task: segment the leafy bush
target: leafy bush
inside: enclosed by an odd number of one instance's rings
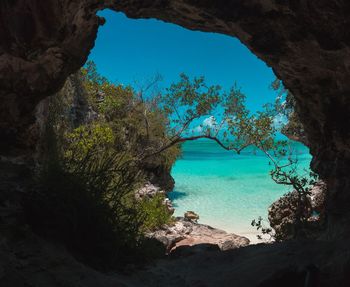
[[[93,152],[96,154],[105,152],[112,149],[115,140],[115,136],[111,128],[107,124],[97,123],[99,122],[88,125],[83,125],[77,128],[70,132],[66,132],[64,137],[65,141],[63,148],[64,149],[63,153],[65,158],[77,162],[82,161],[88,154]]]
[[[160,153],[156,153],[160,148],[165,145],[169,131],[169,120],[163,108],[160,107],[157,96],[151,95],[146,96],[140,91],[135,91],[132,87],[119,84],[114,84],[98,74],[95,64],[90,60],[82,70],[84,85],[88,94],[89,102],[93,109],[98,112],[102,121],[112,129],[115,137],[114,148],[117,151],[127,151],[140,161],[140,168],[151,165],[163,166],[165,170],[170,170],[176,159],[180,156],[181,152],[179,145],[166,149]]]
[[[164,197],[157,196],[153,199],[136,203],[134,192],[144,181],[143,166],[148,164],[170,170],[180,152],[179,146],[174,146],[161,153],[147,157],[162,145],[167,131],[167,119],[157,106],[140,100],[132,88],[114,84],[98,74],[93,63],[88,63],[86,69],[82,70],[83,85],[87,94],[86,98],[89,106],[98,116],[83,122],[81,126],[72,125],[67,112],[71,108],[68,94],[64,100],[58,96],[51,99],[47,129],[43,145],[45,153],[36,186],[28,196],[25,205],[27,220],[37,232],[61,242],[81,261],[99,269],[122,268],[129,263],[141,263],[165,254],[163,246],[144,237],[144,232],[170,222],[171,216],[163,204]]]
[[[168,224],[172,222],[172,217],[167,208],[164,204],[165,196],[161,194],[158,194],[152,198],[146,198],[140,201],[138,205],[138,209],[142,217],[143,217],[142,228],[145,231],[151,231],[157,229],[163,225]]]
[[[142,256],[142,248],[143,236],[141,232],[142,221],[139,215],[138,210],[127,204],[127,197],[134,189],[138,171],[129,161],[125,161],[120,155],[111,156],[109,155],[98,158],[88,156],[73,168],[67,168],[64,163],[55,161],[49,162],[39,177],[38,186],[30,195],[26,203],[28,220],[35,230],[44,235],[55,238],[64,243],[70,251],[80,259],[94,267],[105,269],[111,267],[115,268],[122,267],[125,263],[139,261]]]
[[[143,232],[143,223],[145,215],[141,213],[134,199],[134,191],[143,181],[142,173],[132,155],[125,151],[117,151],[114,147],[115,135],[112,129],[104,122],[96,122],[76,128],[70,131],[64,126],[60,125],[62,119],[52,113],[47,124],[46,138],[46,156],[37,179],[37,185],[25,200],[25,209],[28,222],[38,234],[49,237],[63,243],[74,256],[83,262],[101,270],[124,268],[128,263],[139,264],[165,254],[162,246],[144,237]]]

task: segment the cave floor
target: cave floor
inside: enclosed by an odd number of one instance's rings
[[[228,251],[202,251],[193,254],[189,253],[179,256],[160,260],[140,270],[132,269],[126,274],[121,275],[116,273],[102,274],[78,262],[60,246],[45,241],[30,232],[22,239],[11,242],[2,237],[0,243],[0,274],[1,286],[6,287],[34,286],[39,287],[54,286],[75,287],[79,286],[90,287],[140,286],[151,287],[180,287],[195,286],[202,287],[233,286],[241,287],[260,286],[349,286],[344,283],[344,268],[347,264],[350,252],[346,247],[342,248],[338,243],[337,248],[329,242],[292,242],[254,245]]]

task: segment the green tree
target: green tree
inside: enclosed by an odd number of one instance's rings
[[[71,125],[66,112],[69,102],[58,97],[51,99],[46,140],[46,160],[42,165],[37,185],[26,201],[26,214],[29,222],[38,233],[52,237],[61,242],[77,257],[84,262],[99,269],[122,268],[128,263],[143,263],[152,257],[161,255],[161,247],[144,237],[144,230],[171,221],[171,215],[165,213],[165,206],[159,206],[160,198],[141,203],[136,201],[134,192],[144,181],[145,174],[141,166],[142,162],[138,156],[146,148],[162,137],[166,130],[165,117],[150,105],[147,115],[151,124],[147,132],[144,119],[144,105],[132,88],[114,84],[99,75],[93,63],[88,63],[87,68],[82,70],[83,82],[87,95],[89,107],[95,114],[93,118],[88,117],[81,126]],[[178,154],[178,149],[174,147],[176,153],[164,153],[151,159],[156,164],[171,167]]]
[[[180,146],[175,144],[165,150],[156,156],[148,156],[159,147],[169,133],[168,126],[169,119],[159,104],[159,93],[151,91],[160,79],[159,75],[155,77],[142,86],[136,91],[130,86],[126,86],[112,83],[98,75],[94,62],[88,62],[86,66],[83,70],[85,86],[89,95],[90,102],[92,106],[100,116],[99,120],[107,123],[112,129],[115,136],[114,148],[118,151],[128,151],[142,166],[151,165],[163,166],[169,170],[180,153]]]
[[[174,145],[185,142],[205,138],[217,142],[222,148],[238,153],[249,147],[266,155],[272,167],[270,174],[272,179],[278,184],[291,186],[298,194],[298,206],[296,214],[295,237],[303,236],[303,230],[306,225],[308,211],[310,207],[308,196],[310,187],[315,183],[316,175],[309,171],[306,175],[298,173],[297,165],[298,161],[297,157],[293,150],[291,142],[286,140],[276,140],[276,135],[281,129],[274,121],[276,116],[284,115],[289,121],[287,125],[282,126],[282,131],[293,124],[301,124],[293,122],[296,116],[293,99],[290,93],[284,89],[280,81],[273,82],[273,88],[277,93],[276,102],[271,105],[265,105],[262,111],[253,113],[248,110],[245,103],[245,96],[236,84],[228,91],[223,91],[221,87],[216,85],[208,86],[205,82],[204,77],[190,79],[187,75],[181,74],[179,82],[172,85],[157,101],[169,120],[167,136],[154,147],[153,153],[144,155],[148,157],[163,152]],[[302,130],[300,125],[298,131],[299,137]],[[261,229],[261,221],[257,220],[258,225]],[[266,227],[265,232],[270,231]]]

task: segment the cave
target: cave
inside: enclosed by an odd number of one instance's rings
[[[241,0],[221,1],[163,0],[153,1],[137,0],[115,1],[79,0],[67,1],[49,0],[44,2],[37,0],[3,0],[0,4],[0,67],[1,103],[0,126],[2,169],[12,176],[6,176],[2,189],[7,191],[2,197],[10,196],[7,189],[14,187],[7,182],[25,178],[22,173],[13,175],[8,168],[9,163],[18,162],[33,165],[32,159],[35,154],[38,132],[35,123],[35,108],[40,101],[58,91],[63,85],[68,76],[79,69],[85,62],[94,44],[98,27],[106,22],[95,14],[100,10],[106,8],[121,12],[132,18],[153,18],[177,24],[189,29],[220,33],[236,37],[256,55],[268,64],[296,98],[298,113],[305,129],[313,158],[312,167],[328,185],[328,191],[326,204],[327,226],[320,244],[303,244],[309,247],[310,257],[315,256],[323,263],[329,257],[330,243],[335,254],[334,264],[324,264],[326,272],[323,278],[328,278],[323,285],[306,285],[314,286],[345,286],[349,267],[348,251],[341,249],[350,234],[350,180],[348,174],[350,163],[350,99],[348,95],[350,91],[349,79],[350,75],[350,18],[350,3],[346,1],[324,0],[297,1],[279,0]],[[234,253],[262,257],[275,248],[269,247],[255,253],[252,248]],[[290,247],[300,257],[302,253],[294,243]],[[294,272],[315,274],[306,268]],[[268,260],[278,262],[277,253]],[[226,265],[235,260],[227,258]],[[249,259],[243,265],[249,266]],[[264,276],[259,271],[256,276]]]

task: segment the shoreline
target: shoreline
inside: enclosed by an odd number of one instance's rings
[[[228,233],[232,233],[241,236],[248,238],[250,240],[250,244],[249,245],[259,244],[260,243],[264,243],[264,240],[259,240],[256,235],[262,235],[261,232],[257,231],[258,230],[252,231],[245,227],[247,226],[242,226],[235,228],[229,228],[226,226],[217,222],[207,222],[200,220],[199,221],[200,224],[208,225],[214,228],[222,230]]]
[[[198,223],[202,225],[206,225],[212,227],[212,228],[224,231],[229,234],[235,234],[235,235],[244,237],[248,238],[250,242],[249,245],[253,245],[266,242],[263,240],[261,240],[257,238],[257,235],[263,235],[258,231],[253,231],[243,230],[239,228],[236,229],[228,228],[224,226],[220,226],[220,224],[210,223],[199,220]]]
[[[147,238],[155,239],[163,244],[166,249],[166,254],[171,254],[180,252],[194,250],[200,251],[201,250],[218,250],[225,251],[250,245],[250,240],[246,237],[233,233],[229,233],[221,229],[216,228],[206,224],[198,223],[197,220],[186,216],[184,217],[175,217],[175,221],[173,223],[164,225],[156,230],[146,233]]]
[[[253,229],[250,225],[238,226],[236,227],[238,228],[227,227],[226,225],[219,222],[215,222],[215,220],[211,220],[207,221],[201,219],[201,214],[199,213],[195,210],[193,210],[199,217],[199,218],[197,223],[201,225],[209,226],[214,229],[221,230],[227,233],[228,234],[235,234],[235,235],[244,237],[248,238],[250,242],[249,245],[253,245],[261,243],[265,243],[264,239],[259,239],[258,240],[257,235],[262,235],[262,233],[257,230],[250,230],[248,229]],[[184,214],[180,214],[176,212],[178,207],[174,206],[174,205],[172,200],[168,197],[168,193],[171,193],[171,191],[167,193],[166,194],[166,203],[170,203],[171,209],[172,207],[174,211],[173,216],[176,218],[180,217],[184,217]]]
[[[219,222],[200,220],[201,215],[196,213],[196,211],[188,211],[183,214],[179,214],[178,209],[174,206],[172,201],[169,197],[169,193],[160,188],[158,185],[147,182],[143,187],[137,191],[135,195],[137,199],[141,199],[145,197],[153,198],[156,194],[163,194],[165,197],[163,203],[167,208],[169,212],[175,219],[174,223],[165,225],[152,232],[148,232],[148,236],[156,239],[164,244],[169,253],[170,252],[178,247],[188,247],[205,244],[208,245],[217,245],[218,249],[225,250],[232,249],[265,242],[262,240],[258,240],[257,235],[261,233],[248,230],[248,226],[240,227],[234,229],[228,228]],[[187,215],[188,212],[192,217]]]

